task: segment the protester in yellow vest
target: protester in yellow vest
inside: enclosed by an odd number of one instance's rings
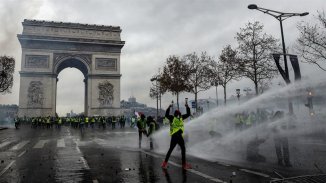
[[[146,128],[146,122],[145,115],[141,113],[140,115],[140,119],[137,121],[137,125],[139,134],[139,148],[141,148],[142,134],[147,135]]]
[[[235,126],[236,130],[242,130],[244,122],[243,115],[242,113],[236,113],[235,116],[235,121],[236,119]]]
[[[58,127],[60,130],[62,123],[62,118],[58,117]]]
[[[85,124],[85,127],[88,128],[89,120],[90,119],[86,116],[84,120]]]
[[[183,169],[191,169],[191,165],[186,163],[186,153],[185,144],[183,136],[184,130],[184,124],[183,120],[187,118],[191,115],[190,110],[190,109],[187,103],[185,105],[187,113],[182,115],[181,114],[179,110],[174,111],[174,116],[170,115],[170,109],[172,106],[171,104],[166,111],[165,117],[169,120],[170,124],[170,132],[171,138],[170,147],[162,164],[161,167],[165,169],[167,168],[167,163],[172,152],[176,145],[178,144],[181,148],[182,162]]]
[[[155,132],[157,128],[157,124],[158,125],[155,120],[154,120],[152,116],[148,116],[146,121],[147,127],[148,125],[147,137],[149,137],[150,141],[150,149],[153,150],[154,148],[154,144],[152,136]]]

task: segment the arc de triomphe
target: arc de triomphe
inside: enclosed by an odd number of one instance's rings
[[[19,115],[21,117],[25,116],[29,117],[38,116],[54,116],[56,111],[57,81],[58,74],[64,69],[68,67],[73,67],[78,69],[84,74],[85,92],[85,115],[91,116],[96,115],[115,115],[120,113],[120,58],[121,50],[125,42],[121,40],[120,35],[121,31],[120,27],[107,26],[72,23],[55,22],[34,20],[24,20],[23,24],[23,33],[18,35],[22,50],[22,56],[20,76]]]

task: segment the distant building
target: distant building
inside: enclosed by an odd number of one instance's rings
[[[79,115],[75,113],[74,113],[72,109],[69,114],[68,112],[66,115],[66,117],[73,117]]]
[[[131,116],[135,114],[135,112],[140,112],[146,115],[147,116],[151,115],[152,116],[156,116],[157,112],[157,109],[152,107],[147,107],[147,105],[145,104],[139,103],[137,102],[135,97],[131,96],[128,100],[128,101],[123,100],[120,102],[121,106],[122,112],[125,116]],[[163,116],[165,111],[163,110],[159,110],[159,116]]]
[[[137,108],[141,107],[139,108],[145,108],[148,106],[144,104],[142,104],[137,102],[135,97],[131,96],[128,100],[129,101],[122,100],[120,103],[121,108],[124,109]]]
[[[136,103],[136,98],[132,96],[128,99],[128,102],[132,103]]]

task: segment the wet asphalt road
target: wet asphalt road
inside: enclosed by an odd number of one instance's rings
[[[22,126],[21,129],[8,129],[0,131],[0,183],[11,182],[90,182],[94,183],[99,182],[165,182],[169,183],[180,182],[236,182],[243,183],[268,182],[272,178],[268,173],[257,172],[257,170],[251,170],[215,162],[211,162],[188,156],[187,159],[192,165],[194,169],[186,171],[182,170],[180,157],[174,155],[170,158],[168,170],[164,171],[160,168],[164,155],[151,152],[148,147],[149,143],[145,137],[142,149],[137,148],[138,144],[138,133],[136,129],[108,129],[88,128],[82,134],[80,130],[64,126],[60,129],[32,129],[28,126]]]

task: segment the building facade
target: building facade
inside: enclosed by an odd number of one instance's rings
[[[120,58],[121,50],[125,42],[121,41],[120,34],[122,30],[118,27],[99,25],[95,25],[31,20],[24,20],[23,24],[23,32],[18,37],[22,50],[22,56],[20,76],[19,117],[26,116],[30,117],[37,116],[54,116],[56,112],[56,103],[58,75],[64,68],[73,67],[78,69],[84,74],[85,92],[85,98],[84,113],[89,116],[96,115],[112,115],[120,113],[120,80],[121,76],[120,69]]]

